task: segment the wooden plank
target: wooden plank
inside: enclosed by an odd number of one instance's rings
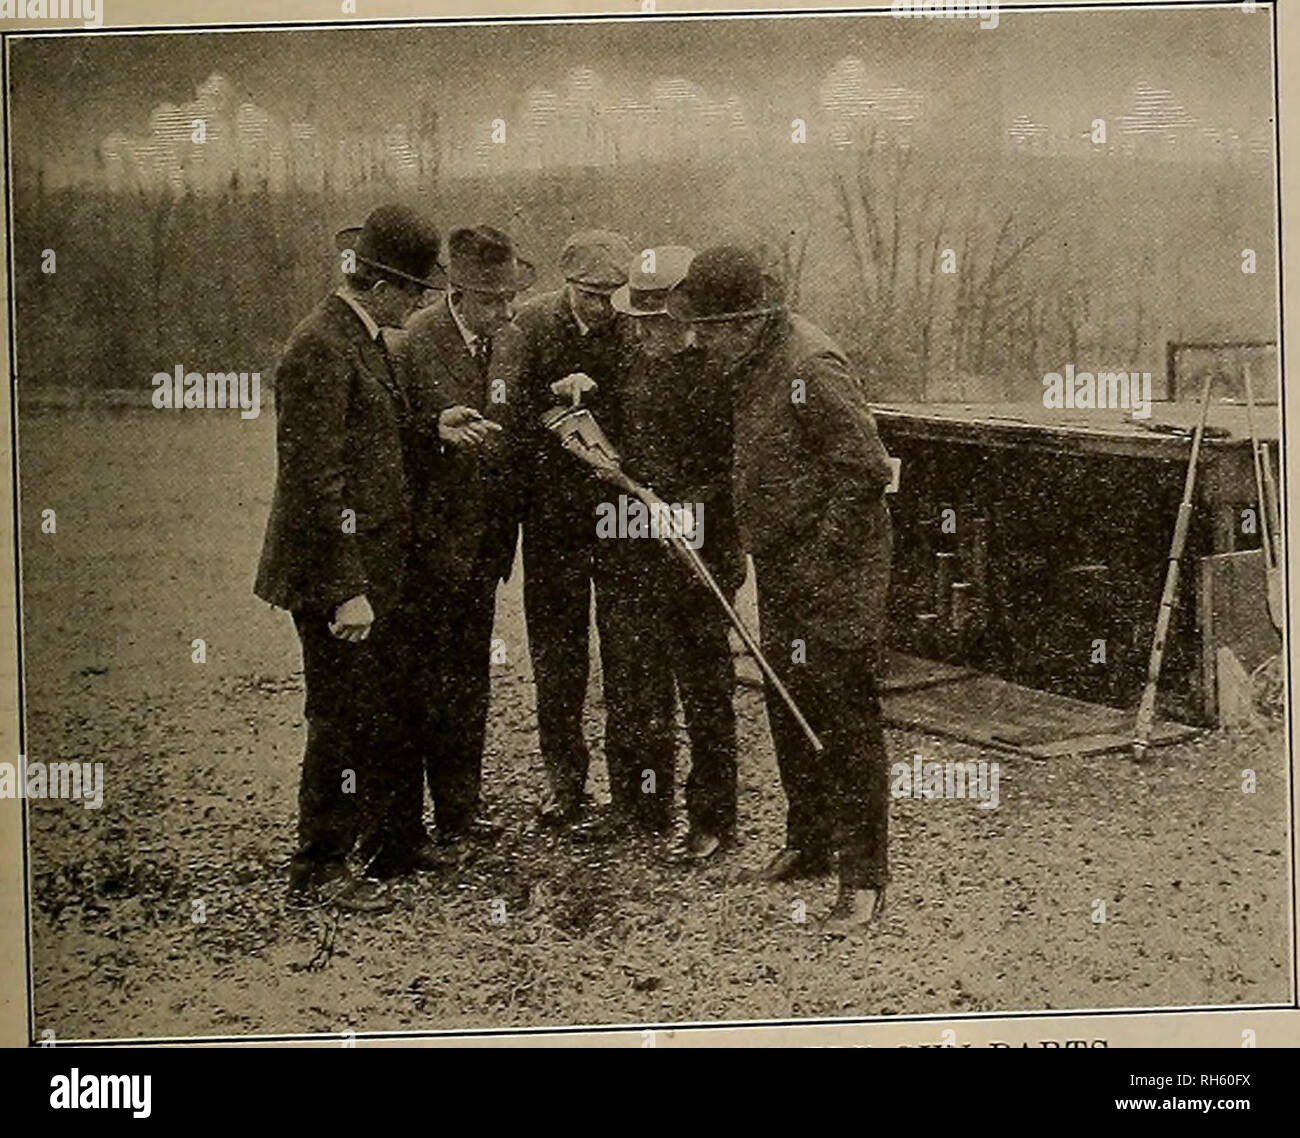
[[[925,659],[907,654],[892,651],[887,654],[887,667],[880,684],[881,693],[914,691],[955,682],[978,675],[975,669],[960,665]]]
[[[1042,759],[1065,757],[1081,757],[1098,754],[1130,751],[1133,743],[1133,731],[1131,726],[1128,731],[1075,737],[1024,748],[1023,752],[1033,758]],[[1191,739],[1200,733],[1199,729],[1170,721],[1160,721],[1153,727],[1149,745],[1153,747],[1165,746]]]
[[[941,419],[913,418],[873,409],[887,444],[893,434],[926,441],[973,445],[989,448],[1025,448],[1053,453],[1102,454],[1186,462],[1188,447],[1187,439],[1152,434],[1119,436],[1101,432],[1052,430],[1034,424],[1012,424],[997,422],[963,422]]]
[[[872,404],[873,414],[967,425],[988,425],[1027,426],[1050,430],[1103,432],[1108,434],[1160,438],[1141,424],[1178,427],[1190,433],[1200,416],[1198,403],[1153,402],[1149,419],[1132,421],[1126,409],[1066,409],[1046,408],[1039,402],[963,403],[899,403]],[[1227,442],[1250,439],[1249,422],[1245,407],[1240,402],[1216,400],[1211,406],[1207,425],[1228,431]],[[1255,418],[1259,438],[1276,442],[1280,434],[1280,417],[1276,405],[1262,408],[1257,402]],[[1218,441],[1211,432],[1206,444]]]
[[[1074,454],[1102,454],[1186,462],[1196,408],[1177,403],[1154,404],[1150,419],[1131,421],[1126,410],[1094,409],[1067,410],[1043,408],[1039,403],[970,404],[966,403],[872,404],[872,410],[884,432],[937,442],[971,443],[994,448],[1024,448]],[[1206,457],[1250,447],[1244,407],[1220,403],[1212,406],[1204,447]],[[1276,439],[1281,425],[1276,415],[1261,416],[1259,431],[1262,438]],[[1186,436],[1152,431],[1151,426],[1171,426],[1187,431]]]
[[[889,725],[948,737],[979,745],[1039,757],[1122,749],[1132,742],[1132,712],[1095,704],[1013,684],[991,676],[982,675],[920,690],[887,694],[884,701],[885,719]],[[1157,746],[1196,735],[1196,728],[1161,721],[1152,734]]]
[[[1198,578],[1197,613],[1200,636],[1202,669],[1201,684],[1203,707],[1210,722],[1219,721],[1217,690],[1217,653],[1219,648],[1230,648],[1248,674],[1281,649],[1281,636],[1271,623],[1267,606],[1267,590],[1262,549],[1217,554],[1201,558]]]

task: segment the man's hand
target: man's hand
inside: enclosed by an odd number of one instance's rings
[[[560,399],[566,399],[571,401],[572,406],[576,407],[580,405],[583,395],[590,391],[597,389],[598,385],[591,377],[582,372],[574,372],[554,382],[550,386],[552,393]]]
[[[365,595],[359,595],[344,602],[335,611],[334,618],[329,624],[329,630],[334,637],[350,642],[360,642],[368,637],[375,618],[374,613]]]
[[[438,421],[438,435],[443,441],[458,447],[476,447],[484,445],[493,433],[501,431],[502,427],[499,423],[485,418],[474,408],[462,405],[456,405],[441,412]]]

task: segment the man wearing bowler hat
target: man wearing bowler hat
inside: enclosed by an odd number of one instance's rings
[[[685,788],[689,827],[684,852],[691,861],[709,858],[734,837],[736,814],[736,762],[735,675],[725,613],[709,590],[657,542],[617,537],[597,543],[597,606],[606,711],[605,750],[614,802],[638,827],[657,833],[670,828],[674,785],[675,725],[674,679],[680,697],[691,748],[691,771]],[[624,471],[667,503],[690,511],[690,537],[726,595],[733,595],[746,574],[731,505],[731,406],[716,370],[694,345],[691,328],[666,314],[667,291],[682,280],[695,253],[684,246],[663,246],[638,253],[629,268],[629,282],[612,295],[612,305],[631,320],[634,336],[619,383],[619,399],[606,431],[619,451]]]
[[[565,286],[523,304],[499,342],[497,357],[511,395],[520,483],[525,616],[536,685],[540,746],[548,784],[541,821],[562,826],[580,821],[589,756],[581,725],[589,668],[589,630],[596,509],[601,492],[596,477],[572,458],[540,423],[541,414],[558,403],[588,405],[599,420],[606,416],[614,397],[625,325],[610,303],[610,295],[625,282],[633,250],[624,236],[605,230],[589,230],[570,237],[559,256]]]
[[[415,502],[413,549],[402,611],[409,648],[405,750],[400,789],[395,792],[393,831],[401,836],[373,871],[385,877],[433,867],[438,861],[423,827],[423,782],[427,775],[440,842],[492,838],[500,829],[480,812],[481,769],[489,695],[490,646],[497,584],[510,574],[516,546],[517,520],[510,466],[499,421],[507,405],[507,391],[488,377],[495,338],[512,317],[515,294],[532,284],[533,267],[518,257],[510,238],[498,229],[478,226],[453,230],[448,238],[447,294],[415,314],[391,341],[412,407],[412,430],[408,433],[407,462]]]
[[[383,887],[349,869],[349,858],[358,836],[371,853],[385,841],[388,766],[398,731],[393,695],[401,662],[395,613],[402,586],[410,532],[410,498],[400,438],[411,410],[380,337],[382,326],[400,326],[436,281],[439,235],[425,219],[402,206],[376,208],[362,226],[343,230],[336,237],[346,283],[314,308],[290,335],[276,373],[277,477],[255,588],[257,596],[291,613],[302,646],[308,730],[299,793],[298,847],[291,866],[290,891],[356,911],[386,908]]]
[[[827,873],[837,852],[840,894],[825,927],[844,932],[870,923],[882,909],[887,875],[887,766],[874,666],[884,626],[893,537],[883,494],[892,477],[889,461],[846,355],[822,331],[784,308],[757,252],[740,245],[719,245],[699,253],[666,302],[670,314],[693,327],[698,345],[729,375],[734,411],[733,483],[739,522],[756,570],[762,645],[771,661],[789,660],[782,678],[826,748],[818,757],[775,692],[766,690],[769,722],[788,804],[786,846],[763,872],[766,880],[779,881]]]

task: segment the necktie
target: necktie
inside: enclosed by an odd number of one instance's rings
[[[402,379],[395,366],[386,335],[381,331],[380,335],[374,341],[384,362],[385,369],[389,382],[389,391],[395,395],[399,402],[401,413],[408,413],[410,409],[410,403]]]

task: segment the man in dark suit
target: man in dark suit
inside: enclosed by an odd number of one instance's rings
[[[606,718],[605,749],[614,804],[641,828],[662,833],[671,827],[676,740],[673,680],[681,700],[691,751],[691,771],[685,788],[689,826],[684,853],[694,861],[706,860],[734,838],[737,802],[735,676],[725,613],[710,592],[657,542],[622,536],[598,542],[596,572]],[[725,593],[732,596],[746,575],[731,504],[731,407],[716,371],[690,342],[690,327],[673,320],[665,311],[666,294],[686,273],[694,251],[681,246],[664,246],[639,253],[629,268],[629,282],[611,297],[615,309],[630,318],[636,337],[620,379],[616,412],[605,425],[627,473],[667,503],[690,511],[700,554]]]
[[[499,422],[508,406],[508,391],[488,377],[494,338],[512,316],[514,295],[532,283],[532,266],[518,258],[508,235],[481,225],[452,231],[448,241],[448,293],[416,314],[390,340],[413,411],[406,458],[415,502],[413,551],[402,612],[408,638],[411,672],[405,739],[407,746],[393,826],[403,836],[374,871],[391,876],[437,863],[422,824],[424,771],[427,775],[440,841],[494,836],[498,828],[480,813],[481,768],[488,706],[491,641],[497,583],[509,577],[515,552],[518,524],[510,462]]]
[[[626,329],[610,303],[610,294],[626,282],[633,249],[622,235],[596,229],[576,234],[568,240],[559,258],[566,286],[525,303],[499,338],[496,365],[510,390],[521,494],[525,618],[536,685],[540,744],[548,785],[541,819],[548,824],[568,824],[580,820],[589,756],[581,726],[589,669],[589,634],[596,505],[602,493],[597,479],[561,447],[540,422],[541,414],[556,403],[587,402],[599,421],[613,400]]]
[[[888,769],[874,669],[885,624],[885,604],[892,558],[892,532],[884,494],[893,472],[848,358],[822,331],[785,309],[753,250],[726,244],[700,253],[667,299],[668,312],[693,327],[698,345],[728,373],[734,413],[733,482],[738,519],[755,567],[763,648],[770,661],[789,660],[783,679],[826,748],[819,758],[771,687],[766,691],[769,722],[788,804],[786,845],[763,874],[774,882],[828,872],[837,851],[840,896],[825,926],[841,931],[870,923],[883,907],[887,870]]]
[[[428,279],[437,266],[439,235],[425,220],[404,207],[386,206],[372,212],[361,227],[341,231],[336,240],[343,259],[345,286],[323,300],[291,334],[276,372],[277,478],[255,589],[256,595],[292,614],[303,652],[308,730],[299,794],[298,848],[291,867],[291,892],[315,892],[321,900],[359,911],[387,907],[381,886],[350,871],[347,860],[361,831],[372,850],[383,843],[386,766],[397,728],[391,696],[400,662],[394,615],[401,590],[410,529],[410,502],[400,438],[409,408],[379,336],[382,325],[401,325],[433,282]]]

